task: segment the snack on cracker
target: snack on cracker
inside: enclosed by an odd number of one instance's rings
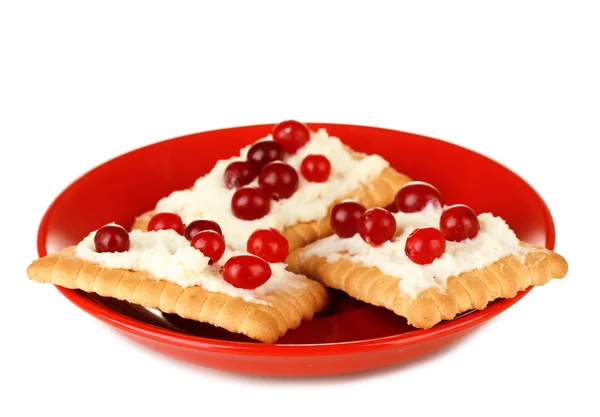
[[[205,218],[217,221],[222,228],[231,249],[244,250],[249,235],[256,229],[262,227],[271,227],[281,231],[288,240],[292,250],[332,234],[329,218],[331,209],[337,202],[347,199],[359,200],[365,207],[385,206],[393,201],[396,191],[411,179],[393,169],[381,156],[357,153],[345,146],[337,137],[331,136],[323,129],[313,132],[301,123],[290,121],[277,124],[272,134],[242,149],[239,156],[217,162],[211,172],[197,180],[193,187],[187,190],[176,191],[159,201],[154,210],[140,215],[133,225],[133,229],[148,230],[148,222],[157,213],[168,212],[180,215],[186,224],[195,219]]]
[[[309,320],[329,303],[329,295],[321,284],[285,270],[284,263],[269,263],[255,255],[229,250],[219,243],[218,232],[210,231],[199,232],[190,241],[173,229],[168,229],[150,232],[134,231],[129,233],[121,227],[111,224],[93,232],[77,245],[34,261],[27,270],[29,278],[37,282],[50,283],[72,289],[77,289],[178,315],[184,318],[211,324],[265,343],[274,343],[290,329],[298,327],[303,319]]]
[[[412,182],[399,189],[396,200],[397,214],[381,208],[360,211],[356,203],[346,202],[335,210],[345,211],[345,215],[331,219],[337,234],[318,241],[291,253],[287,260],[289,270],[306,275],[321,282],[328,287],[341,290],[362,301],[386,308],[405,318],[415,327],[427,329],[444,320],[451,320],[464,311],[484,309],[490,302],[500,298],[511,298],[531,285],[542,286],[554,278],[563,278],[569,269],[566,260],[555,252],[520,241],[504,220],[489,213],[476,214],[468,207],[463,205],[443,206],[439,191],[426,183]]]

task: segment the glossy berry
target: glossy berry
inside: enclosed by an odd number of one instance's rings
[[[225,241],[222,235],[212,230],[205,230],[196,234],[193,238],[190,243],[191,246],[200,251],[207,257],[211,259],[210,264],[218,261],[223,256],[225,249]]]
[[[225,186],[230,189],[234,188],[238,188],[242,186],[246,185],[253,181],[256,177],[256,173],[253,167],[249,162],[245,161],[235,161],[230,164],[226,169],[224,174],[224,178]]]
[[[162,212],[154,215],[150,220],[147,227],[147,231],[169,230],[170,229],[174,230],[181,235],[183,235],[185,230],[185,226],[180,216],[174,213]]]
[[[130,242],[129,233],[124,228],[119,225],[106,225],[98,229],[94,237],[94,241],[96,252],[102,253],[105,252],[125,252],[129,250],[130,246]]]
[[[438,229],[431,227],[422,227],[414,230],[407,238],[405,249],[405,253],[412,262],[422,265],[430,264],[436,259],[442,256],[446,248],[446,241],[441,231]]]
[[[407,213],[418,212],[425,208],[427,204],[431,202],[441,206],[442,204],[442,197],[438,189],[427,183],[419,181],[414,181],[406,184],[397,192],[395,199],[396,205],[399,211]]]
[[[245,220],[253,220],[261,218],[268,214],[270,210],[270,198],[261,188],[252,186],[245,186],[238,189],[234,194],[232,198],[231,206],[233,214],[238,218]]]
[[[324,155],[313,154],[306,156],[302,162],[300,170],[306,181],[322,183],[327,181],[331,172],[331,164],[328,158]]]
[[[247,252],[256,255],[270,263],[277,263],[284,262],[289,252],[289,243],[282,233],[275,229],[266,227],[255,230],[250,236],[247,243]]]
[[[275,126],[273,132],[273,139],[279,143],[285,151],[291,154],[294,154],[310,140],[310,131],[306,125],[297,121],[289,120],[280,123]]]
[[[271,162],[278,160],[283,160],[284,156],[284,151],[280,144],[272,140],[267,140],[263,141],[260,141],[251,146],[247,155],[247,160],[251,165],[256,173],[260,173],[264,166]]]
[[[358,230],[358,222],[361,216],[366,210],[364,206],[357,202],[349,200],[345,200],[335,205],[331,212],[330,223],[335,234],[342,238],[348,238],[354,236]]]
[[[272,272],[268,263],[264,260],[254,255],[241,255],[231,257],[225,264],[222,269],[222,274],[225,280],[235,287],[246,289],[255,289],[267,282],[271,276]]]
[[[187,226],[185,230],[185,234],[184,234],[187,239],[191,241],[195,235],[202,231],[207,230],[212,230],[222,235],[222,231],[219,225],[214,221],[206,219],[200,219],[192,222]]]
[[[378,247],[393,239],[396,231],[396,221],[393,215],[388,211],[382,208],[376,207],[368,210],[363,213],[358,222],[358,231],[363,240],[374,247]]]
[[[478,233],[480,229],[479,221],[474,211],[468,206],[459,204],[448,207],[443,211],[440,220],[440,230],[448,241],[459,242],[468,239],[474,238]]]
[[[277,200],[284,199],[291,197],[298,188],[298,184],[299,180],[298,175],[295,169],[287,163],[279,161],[275,161],[266,165],[261,172],[258,180],[260,188],[264,190],[266,194]]]

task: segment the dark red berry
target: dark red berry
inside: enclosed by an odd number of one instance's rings
[[[328,181],[331,171],[331,164],[327,156],[312,154],[305,157],[301,165],[301,172],[307,181],[320,183]]]
[[[297,121],[289,120],[280,123],[274,127],[273,134],[273,139],[281,145],[285,151],[291,154],[294,154],[310,140],[310,131],[306,125]]]
[[[371,246],[378,247],[393,239],[396,231],[396,221],[393,215],[388,211],[382,208],[376,207],[365,211],[360,218],[358,224],[358,231],[363,240],[371,245]]]
[[[272,272],[268,263],[259,257],[254,255],[238,255],[230,258],[225,264],[222,269],[222,274],[225,280],[235,287],[245,289],[255,289],[267,282],[271,276]]]
[[[250,183],[255,179],[257,175],[254,169],[250,163],[246,161],[235,161],[230,164],[226,169],[224,175],[224,180],[226,187],[231,189],[240,187],[246,185]]]
[[[191,241],[196,234],[202,231],[207,230],[212,230],[222,235],[222,231],[219,225],[214,221],[206,219],[200,219],[192,222],[186,227],[185,232],[185,237]]]
[[[247,251],[250,253],[260,257],[270,263],[277,263],[284,262],[289,252],[289,243],[283,234],[274,228],[265,227],[255,230],[250,236],[247,243]]]
[[[130,241],[129,234],[121,225],[106,225],[98,229],[94,237],[95,250],[100,253],[109,252],[125,252],[129,250],[130,246]]]
[[[408,213],[421,211],[430,203],[434,203],[440,206],[442,205],[442,200],[441,193],[434,187],[430,184],[419,181],[414,181],[408,183],[401,187],[397,194],[395,200],[398,211]]]
[[[469,207],[465,205],[454,205],[446,208],[443,212],[440,219],[440,230],[448,241],[460,242],[466,239],[473,239],[478,233],[480,229],[480,226],[478,218],[474,211]]]
[[[429,264],[444,254],[446,247],[446,241],[440,230],[432,227],[424,227],[422,228],[417,228],[408,236],[405,247],[405,252],[408,258],[413,262],[417,264],[424,265]]]
[[[261,188],[252,186],[245,186],[238,189],[234,194],[232,198],[231,206],[233,214],[237,217],[244,220],[255,220],[263,217],[269,213],[270,209],[270,198]]]
[[[249,150],[247,156],[247,160],[252,166],[256,173],[260,173],[264,166],[271,162],[278,160],[283,160],[284,156],[284,151],[280,144],[272,140],[265,140],[255,143]]]
[[[265,166],[259,175],[259,185],[267,194],[277,200],[286,199],[292,196],[298,188],[298,184],[299,180],[298,175],[295,169],[287,163],[279,161],[274,161]]]
[[[150,220],[147,227],[147,231],[168,230],[174,230],[181,235],[183,235],[185,230],[185,226],[180,216],[174,213],[166,212],[162,212],[154,215]]]
[[[336,235],[342,238],[348,238],[354,236],[358,230],[358,222],[361,216],[366,210],[364,206],[355,201],[345,200],[335,205],[331,212],[330,221],[333,230]]]
[[[219,261],[223,255],[225,250],[225,241],[222,235],[212,230],[205,230],[196,234],[191,241],[190,245],[201,252],[207,257],[211,259],[210,264]]]

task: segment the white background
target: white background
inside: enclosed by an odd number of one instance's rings
[[[452,415],[555,415],[597,415],[598,333],[597,310],[598,276],[598,142],[600,138],[600,15],[592,2],[497,2],[495,7],[477,2],[424,2],[406,7],[397,2],[305,2],[274,4],[252,1],[237,5],[225,2],[198,3],[100,2],[94,7],[81,3],[14,1],[0,5],[0,163],[2,187],[2,257],[5,268],[0,289],[4,317],[0,340],[0,416],[59,413],[63,415],[221,415],[225,413],[275,415],[412,415],[416,413]],[[29,282],[24,271],[34,257],[37,224],[49,203],[66,185],[93,166],[136,147],[184,134],[239,125],[276,122],[290,118],[388,127],[444,139],[486,154],[515,170],[538,190],[552,209],[557,228],[557,250],[570,261],[568,278],[533,291],[525,299],[449,350],[408,365],[356,376],[305,380],[277,380],[239,376],[188,366],[137,347],[63,298],[54,288]]]

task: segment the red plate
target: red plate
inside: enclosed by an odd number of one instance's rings
[[[531,289],[521,292],[514,299],[494,301],[483,311],[472,312],[428,330],[416,330],[407,325],[406,321],[390,312],[355,301],[340,293],[335,293],[332,307],[289,333],[275,345],[266,345],[202,324],[74,290],[59,288],[61,293],[80,308],[116,328],[135,341],[156,351],[204,366],[243,373],[294,376],[338,374],[377,368],[405,361],[437,350],[459,338],[520,300]],[[38,254],[43,256],[78,242],[91,231],[113,220],[129,228],[135,216],[153,208],[158,200],[172,191],[189,187],[200,176],[208,172],[217,160],[237,155],[241,147],[271,132],[272,125],[260,125],[199,133],[154,144],[123,155],[90,171],[63,191],[48,209],[41,223],[38,238]],[[521,178],[503,166],[479,154],[449,143],[408,133],[370,127],[316,123],[309,126],[314,129],[323,127],[356,150],[383,155],[396,169],[417,179],[431,182],[439,188],[448,204],[465,203],[478,212],[489,211],[504,218],[522,240],[555,248],[555,231],[551,214],[541,197]]]

